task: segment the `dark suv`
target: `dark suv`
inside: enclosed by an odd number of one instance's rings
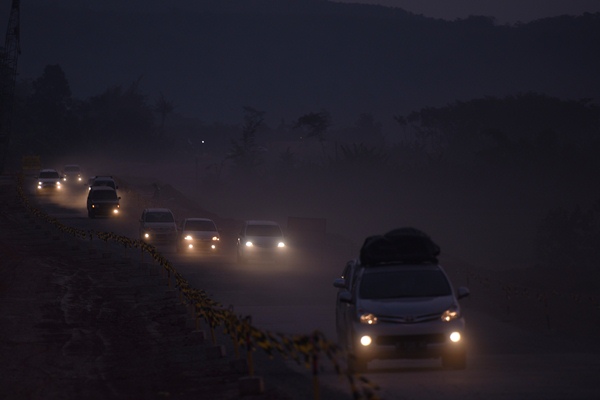
[[[111,187],[105,186],[94,186],[88,191],[87,204],[88,218],[94,218],[101,215],[104,216],[118,215],[120,208],[120,197],[117,196],[116,190]]]
[[[90,188],[100,186],[107,186],[112,188],[115,190],[119,189],[118,188],[118,187],[115,180],[112,176],[95,176],[89,179],[89,186]]]

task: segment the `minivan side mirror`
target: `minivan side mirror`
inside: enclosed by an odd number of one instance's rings
[[[333,282],[333,286],[337,288],[344,289],[346,286],[346,282],[344,278],[335,278]]]
[[[348,303],[352,303],[352,295],[350,291],[344,291],[339,294],[339,301],[341,302]]]
[[[461,299],[469,296],[470,294],[470,292],[468,288],[466,287],[459,287],[458,290],[457,299]]]

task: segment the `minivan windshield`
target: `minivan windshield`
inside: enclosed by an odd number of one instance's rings
[[[400,270],[372,271],[366,271],[361,280],[359,290],[359,296],[364,299],[382,299],[415,297],[429,297],[446,296],[451,294],[451,287],[446,277],[440,270],[430,269],[398,269]]]
[[[39,178],[46,179],[59,179],[60,177],[57,171],[44,171],[39,173]]]
[[[246,236],[255,236],[276,237],[282,237],[282,231],[278,225],[256,225],[248,225],[246,229]]]
[[[185,224],[185,230],[190,231],[215,231],[217,230],[215,225],[213,221],[205,220],[188,220]]]
[[[92,186],[108,186],[114,188],[112,189],[116,189],[116,185],[114,181],[112,180],[99,179],[95,179],[92,184]]]
[[[115,191],[107,190],[96,190],[98,191],[93,191],[91,195],[93,200],[117,200],[117,195]]]
[[[145,221],[148,222],[174,222],[174,218],[172,214],[168,212],[148,212],[145,217]]]

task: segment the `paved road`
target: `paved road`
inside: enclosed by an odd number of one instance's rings
[[[127,255],[119,248],[78,240],[57,230],[43,219],[33,216],[18,202],[13,181],[1,176],[0,184],[0,338],[0,398],[4,400],[93,399],[144,399],[219,400],[240,398],[251,399],[289,400],[312,398],[312,384],[305,376],[291,373],[279,363],[259,354],[255,357],[255,374],[250,377],[246,361],[235,354],[231,339],[218,330],[214,343],[205,328],[198,330],[191,315],[156,266],[137,262],[133,254]],[[39,209],[47,208],[65,224],[89,222],[79,215],[84,209],[74,211],[60,207],[48,198],[35,207]],[[255,390],[257,382],[264,385],[262,394]],[[335,399],[336,395],[323,390],[329,398]],[[269,375],[264,378],[257,373]]]
[[[552,324],[548,324],[547,312],[529,297],[515,297],[509,302],[493,288],[497,275],[486,275],[486,270],[478,270],[468,279],[459,260],[448,257],[442,259],[456,285],[469,284],[473,294],[464,304],[470,335],[469,367],[464,371],[444,371],[436,360],[414,361],[376,361],[371,363],[367,378],[381,386],[380,397],[387,400],[396,399],[596,399],[600,397],[597,381],[600,371],[599,347],[593,340],[600,327],[598,309],[588,304],[572,304],[566,310],[577,316],[552,314]],[[253,324],[268,331],[290,333],[308,333],[317,328],[334,340],[333,313],[334,288],[330,285],[350,255],[347,248],[332,239],[325,247],[326,252],[298,257],[284,269],[267,265],[240,266],[234,263],[233,252],[209,260],[180,256],[167,247],[161,249],[193,287],[203,288],[224,305],[233,305],[237,313],[253,316]],[[113,230],[121,234],[135,237],[137,212],[132,208],[121,221],[97,220],[91,221],[85,218],[81,206],[68,209],[54,207],[53,202],[45,202],[44,207],[68,224],[89,228]],[[348,382],[324,364],[320,379],[323,387],[335,389],[351,398]],[[268,367],[270,375],[283,376],[283,365],[305,377],[308,371],[292,362],[275,359]],[[572,333],[561,319],[578,328]],[[68,200],[63,206],[74,203]]]

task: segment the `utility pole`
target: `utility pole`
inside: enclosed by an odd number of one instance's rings
[[[14,104],[14,98],[17,70],[17,63],[20,52],[20,0],[12,0],[11,8],[5,41],[5,45],[0,56],[0,173],[4,172],[4,166],[8,152],[12,127],[12,120]]]

